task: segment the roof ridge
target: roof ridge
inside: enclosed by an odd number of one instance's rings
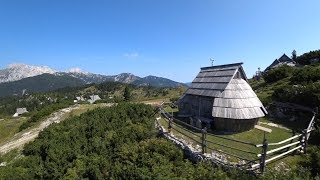
[[[242,62],[238,63],[226,64],[221,65],[211,66],[206,67],[202,67],[201,70],[213,68],[223,67],[234,66],[240,66],[244,63]]]

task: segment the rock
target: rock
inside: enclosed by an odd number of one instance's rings
[[[0,167],[3,167],[7,165],[7,162],[2,162],[1,164],[0,162]]]

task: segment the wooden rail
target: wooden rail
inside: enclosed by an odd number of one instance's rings
[[[237,148],[229,146],[219,143],[208,140],[205,140],[208,142],[212,144],[218,145],[224,147],[235,150],[246,153],[251,154],[256,154],[256,152],[255,152],[244,150]]]
[[[187,137],[201,145],[201,142],[197,140],[192,137],[191,137],[188,135],[177,129],[172,127],[172,129],[173,129],[183,135]]]
[[[219,138],[231,141],[236,142],[243,144],[254,146],[256,147],[257,145],[253,143],[240,140],[233,139],[224,137],[210,133],[208,133],[209,135]]]
[[[289,138],[279,142],[272,143],[268,143],[265,137],[262,144],[256,144],[240,140],[233,139],[210,133],[207,133],[206,129],[201,129],[193,126],[187,123],[177,119],[173,117],[173,115],[167,112],[160,106],[159,110],[161,114],[164,118],[168,125],[168,132],[172,129],[197,143],[201,145],[202,149],[202,153],[206,153],[206,148],[238,159],[246,161],[246,164],[242,165],[244,167],[248,164],[252,171],[253,169],[260,168],[260,173],[264,173],[266,164],[270,162],[285,156],[297,150],[302,149],[305,154],[307,147],[307,142],[314,127],[315,122],[317,118],[318,113],[318,109],[315,110],[313,116],[310,121],[307,128],[302,133]],[[207,134],[214,137],[223,139],[229,141],[235,142],[261,148],[262,153],[257,154],[257,153],[250,151],[231,146],[217,142],[212,141],[207,139]],[[223,151],[207,145],[206,143],[220,146],[229,149],[249,154],[255,154],[259,159],[253,160],[231,153]],[[200,139],[198,140],[192,137],[178,129],[172,126],[174,125],[177,126],[191,134]],[[290,149],[286,151],[274,156],[267,159],[267,155],[275,153],[285,149]],[[274,149],[268,150],[268,146],[278,146],[283,145]],[[225,164],[225,163],[217,159],[221,164]],[[194,132],[194,131],[202,133],[200,135]],[[292,141],[299,138],[299,140],[295,142]],[[260,162],[256,164],[257,160],[260,160]],[[289,142],[291,144],[284,144]],[[167,103],[163,103],[163,105]],[[187,129],[187,127],[191,129]]]
[[[266,160],[265,163],[266,164],[272,161],[282,157],[297,150],[302,148],[302,145],[299,146],[283,153],[278,155]],[[260,164],[255,164],[251,166],[251,168],[255,168],[260,166]]]
[[[293,143],[277,148],[266,152],[267,155],[270,154],[274,153],[283,149],[288,148],[290,147],[301,143],[302,142],[298,141]],[[259,157],[260,157],[263,155],[261,154],[256,155]]]
[[[300,135],[296,135],[292,137],[282,141],[275,143],[268,143],[268,146],[273,146],[280,145],[295,139],[300,137],[304,135],[302,134],[298,134]],[[264,144],[260,144],[256,145],[256,147],[262,147],[263,145]]]

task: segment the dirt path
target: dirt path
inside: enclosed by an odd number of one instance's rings
[[[18,133],[9,141],[5,143],[0,145],[0,154],[4,154],[12,150],[17,148],[21,148],[27,143],[34,140],[39,134],[40,132],[51,124],[54,123],[58,123],[62,121],[68,117],[69,116],[64,116],[74,110],[78,109],[82,106],[78,105],[73,105],[73,106],[59,110],[60,111],[55,112],[49,116],[46,120],[42,121],[41,124],[36,127],[33,127],[26,130],[22,132]]]

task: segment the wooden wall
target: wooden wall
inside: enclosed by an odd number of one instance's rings
[[[195,117],[201,117],[212,118],[212,111],[214,98],[208,97],[195,96],[191,95],[187,95],[180,101],[179,106],[179,113],[183,115],[191,115]]]

